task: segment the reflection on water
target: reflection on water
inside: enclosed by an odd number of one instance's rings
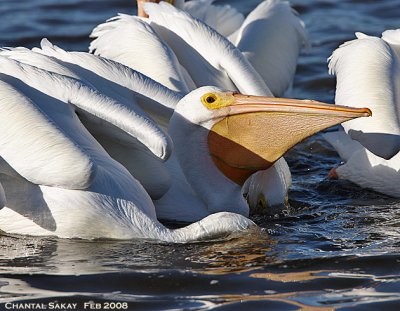
[[[250,277],[267,279],[269,280],[283,282],[301,282],[319,279],[320,278],[325,278],[329,277],[328,273],[332,271],[319,270],[317,271],[304,271],[300,272],[282,273],[254,273],[250,275]]]
[[[315,250],[314,256],[305,257],[298,253],[295,259],[290,259],[281,243],[284,239],[288,245],[290,241],[276,232],[272,236],[258,230],[222,241],[197,243],[186,245],[159,244],[141,241],[93,241],[7,236],[2,237],[0,264],[2,275],[0,279],[0,302],[38,299],[49,302],[56,298],[62,301],[83,302],[90,298],[99,301],[126,301],[140,309],[159,309],[163,306],[184,306],[188,309],[206,309],[212,306],[224,309],[240,308],[244,305],[249,308],[270,307],[286,309],[291,306],[308,310],[331,310],[331,306],[347,306],[370,302],[394,306],[400,298],[400,276],[398,272],[399,256],[386,254],[373,256],[368,253],[347,255],[339,251],[319,256],[319,250]]]
[[[162,244],[144,240],[132,241],[102,240],[93,241],[2,235],[0,249],[0,272],[16,274],[20,273],[39,274],[43,273],[55,275],[83,275],[121,271],[134,271],[146,269],[150,270],[175,268],[175,269],[196,271],[213,274],[225,274],[233,272],[238,272],[263,266],[268,262],[274,262],[273,256],[267,256],[271,251],[271,246],[277,242],[269,239],[264,232],[255,229],[239,236],[232,236],[228,239],[215,241],[179,245],[169,244]]]
[[[145,241],[91,241],[25,237],[4,235],[0,237],[0,302],[13,301],[61,301],[82,303],[86,301],[127,301],[130,309],[147,310],[188,309],[247,310],[255,309],[272,310],[330,310],[337,307],[361,306],[373,310],[392,309],[397,310],[400,303],[400,203],[396,200],[358,187],[348,182],[326,180],[329,169],[341,163],[339,157],[319,134],[298,146],[286,156],[293,173],[293,185],[290,195],[290,209],[283,214],[254,219],[264,229],[245,233],[222,240],[183,245],[158,244]],[[351,39],[356,30],[378,36],[384,29],[399,28],[400,7],[397,0],[362,1],[354,0],[291,0],[308,27],[313,48],[310,52],[301,56],[292,96],[300,98],[312,98],[333,103],[335,83],[334,77],[328,75],[326,59],[341,42]],[[44,35],[65,49],[86,50],[89,43],[88,35],[93,27],[119,12],[131,14],[134,1],[118,0],[40,0],[20,1],[2,0],[0,4],[0,46],[36,46]],[[247,14],[259,1],[217,0],[216,3],[230,3]]]

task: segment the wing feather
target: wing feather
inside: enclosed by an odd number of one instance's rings
[[[64,127],[60,127],[52,115],[42,109],[46,105],[53,113],[57,110],[57,117],[62,117],[64,125],[68,125],[69,130],[80,121],[74,116],[73,110],[68,105],[60,105],[50,97],[37,94],[36,98],[32,99],[34,92],[31,87],[17,79],[0,73],[0,133],[0,155],[12,168],[29,181],[36,184],[72,189],[85,189],[90,186],[96,173],[96,167],[89,154],[74,141]]]
[[[92,32],[90,37],[95,38],[90,45],[89,50],[95,54],[114,60],[138,71],[154,79],[158,82],[174,90],[185,93],[194,88],[194,82],[189,78],[184,76],[181,70],[181,66],[175,54],[169,47],[154,31],[147,23],[138,17],[120,14],[119,15],[96,27]]]
[[[81,81],[57,74],[48,72],[39,68],[9,60],[0,57],[2,72],[12,75],[43,92],[52,96],[64,102],[73,104],[81,114],[81,120],[92,133],[100,133],[123,144],[132,144],[136,145],[140,142],[159,158],[164,159],[168,158],[171,151],[171,142],[169,136],[135,103],[135,99],[132,95],[129,100],[121,96],[118,101],[103,95]],[[80,67],[78,75],[82,76],[81,72],[85,71],[85,77],[96,85],[97,89],[104,90],[111,84],[94,73]],[[103,68],[98,66],[100,71],[110,72],[112,66]],[[79,61],[91,60],[85,57],[85,52],[82,55],[78,54],[76,58],[82,56]],[[137,80],[142,79],[142,86],[145,86],[146,80],[139,75]],[[69,63],[76,73],[79,66]],[[60,49],[62,53],[69,57],[68,53]],[[130,68],[124,68],[129,75]],[[124,88],[115,86],[117,91]],[[42,67],[48,68],[44,61]],[[107,92],[113,92],[109,87]],[[32,55],[37,54],[31,51]]]
[[[46,43],[46,48],[43,50],[37,49],[38,51],[47,55],[55,57],[62,61],[65,66],[71,66],[74,71],[79,73],[80,77],[93,85],[100,91],[110,97],[115,98],[127,105],[133,105],[135,110],[139,108],[135,104],[135,99],[144,110],[154,117],[158,118],[164,122],[168,122],[178,101],[182,98],[182,94],[174,91],[157,82],[141,73],[115,61],[83,52],[67,52],[53,45],[49,46],[48,40],[44,39],[42,43]]]
[[[5,48],[0,48],[0,55],[33,66],[44,69],[48,71],[71,77],[77,79],[81,78],[73,72],[73,71],[59,63],[59,61],[55,58],[36,52],[24,47],[18,47],[12,48],[9,47]]]

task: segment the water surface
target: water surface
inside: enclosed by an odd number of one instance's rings
[[[259,217],[255,219],[263,230],[244,233],[222,240],[183,245],[159,244],[147,241],[90,241],[24,237],[4,235],[0,237],[0,302],[74,302],[82,308],[85,302],[127,302],[131,310],[207,310],[330,310],[334,309],[379,310],[400,310],[400,208],[397,200],[358,187],[350,182],[326,180],[329,169],[341,163],[338,155],[318,134],[295,148],[286,157],[293,173],[293,185],[290,195],[291,208],[286,214],[275,217]],[[292,0],[293,5],[300,13],[309,31],[312,48],[310,52],[301,56],[292,95],[299,98],[310,98],[330,102],[334,101],[335,79],[327,73],[326,59],[339,44],[354,37],[354,31],[361,31],[371,35],[379,35],[383,30],[400,27],[400,7],[397,0],[366,1]],[[134,1],[124,0],[1,0],[0,5],[0,46],[37,46],[42,36],[65,49],[86,51],[89,44],[88,35],[94,26],[117,13],[135,13]],[[216,3],[229,3],[246,14],[260,1],[228,0]]]

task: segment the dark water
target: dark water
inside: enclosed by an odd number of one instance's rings
[[[293,173],[293,186],[290,195],[291,208],[288,214],[275,219],[255,219],[265,232],[247,232],[227,240],[185,245],[156,244],[143,241],[89,241],[5,236],[0,237],[0,310],[7,308],[6,302],[44,302],[48,306],[54,301],[75,303],[83,310],[85,302],[94,301],[93,308],[108,306],[112,309],[149,310],[205,310],[330,310],[334,309],[379,310],[400,310],[400,206],[397,200],[360,188],[348,182],[325,180],[329,169],[341,162],[336,153],[320,136],[315,136],[292,150],[287,157]],[[308,28],[313,47],[309,53],[301,56],[293,96],[333,102],[335,81],[327,72],[326,59],[341,42],[353,38],[355,30],[378,36],[385,29],[400,28],[400,6],[398,0],[367,1],[293,0],[294,7],[300,12]],[[89,43],[88,35],[94,26],[119,12],[134,13],[134,1],[124,0],[0,0],[0,46],[36,46],[43,36],[65,49],[86,50]],[[230,3],[246,14],[260,1],[228,0],[216,3]],[[122,303],[112,305],[105,302]]]

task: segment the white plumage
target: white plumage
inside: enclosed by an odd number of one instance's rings
[[[143,112],[99,93],[96,89],[79,80],[24,64],[8,58],[0,57],[0,114],[3,118],[0,127],[3,134],[0,138],[0,182],[5,192],[6,206],[0,210],[0,230],[11,233],[37,235],[54,235],[67,238],[146,238],[174,242],[187,242],[242,230],[254,225],[250,220],[240,215],[224,212],[211,215],[187,227],[171,231],[158,222],[154,205],[145,189],[121,164],[112,159],[87,129],[97,133],[100,140],[103,136],[129,144],[136,134],[135,129],[143,119]],[[368,111],[331,106],[310,101],[283,100],[243,95],[222,91],[215,87],[203,87],[190,93],[179,101],[169,124],[169,132],[177,146],[176,155],[188,181],[209,214],[225,210],[248,215],[248,206],[242,196],[241,188],[235,177],[229,176],[230,168],[219,167],[214,160],[223,161],[234,170],[248,167],[248,160],[252,161],[254,152],[267,160],[254,162],[262,169],[268,167],[295,143],[323,128],[351,118],[368,115]],[[297,120],[296,138],[286,137],[279,141],[280,146],[271,153],[257,141],[248,142],[242,139],[244,123],[261,125],[249,128],[251,136],[257,137],[257,132],[267,130],[281,137],[286,133],[286,125],[280,126],[280,122],[261,124],[276,114],[280,121],[282,113]],[[223,146],[232,139],[242,141],[247,150],[243,157],[232,157]],[[308,122],[298,118],[303,115],[319,119],[315,128],[308,126]],[[158,138],[164,134],[156,130],[146,133],[144,143],[154,135]],[[168,150],[169,139],[165,139],[163,149]],[[147,127],[151,128],[154,122],[148,119]],[[275,141],[273,137],[266,137],[266,142]],[[158,84],[149,79],[147,83]],[[224,129],[225,124],[229,124],[228,130]],[[225,135],[223,140],[217,135]],[[212,132],[218,136],[209,136]]]
[[[152,3],[145,3],[144,7],[149,16],[149,21],[150,25],[172,49],[176,55],[180,63],[187,71],[195,83],[197,87],[208,85],[214,85],[227,90],[236,90],[245,94],[260,95],[264,96],[272,94],[262,79],[257,72],[243,55],[231,42],[204,23],[194,18],[186,12],[182,11],[167,3],[163,2],[158,4]]]
[[[244,18],[243,14],[239,12],[234,8],[228,4],[220,5],[215,5],[212,3],[216,0],[210,0],[188,1],[179,0],[175,1],[174,5],[180,9],[186,11],[194,17],[201,20],[227,38],[237,31],[243,22]]]
[[[275,96],[282,96],[291,87],[296,69],[298,56],[303,46],[309,47],[308,36],[303,23],[299,17],[297,12],[292,9],[288,1],[274,0],[264,0],[244,18],[242,14],[229,5],[214,5],[212,0],[201,0],[199,1],[177,1],[175,5],[211,27],[231,41],[246,57],[264,80],[266,84]],[[193,28],[190,33],[195,34],[197,29]],[[203,47],[207,47],[207,41],[203,41]],[[164,25],[168,30],[170,25]],[[208,53],[212,53],[212,49]]]
[[[344,43],[332,54],[329,64],[330,72],[337,75],[336,103],[355,107],[364,106],[371,107],[373,117],[362,121],[353,120],[343,124],[346,133],[342,132],[325,134],[326,138],[335,148],[345,163],[337,168],[336,172],[339,178],[347,179],[363,187],[373,189],[379,192],[400,198],[400,189],[398,185],[400,181],[399,171],[400,167],[399,153],[400,147],[400,96],[400,73],[398,48],[400,41],[400,30],[390,30],[384,32],[381,38],[369,36],[361,33],[356,33],[357,39]]]
[[[152,197],[159,198],[167,191],[170,185],[170,177],[161,161],[165,161],[171,153],[171,142],[169,137],[143,110],[137,103],[141,101],[146,101],[151,109],[167,109],[172,110],[166,106],[173,100],[177,101],[180,97],[173,92],[138,73],[115,62],[97,57],[86,53],[69,53],[52,45],[45,39],[42,43],[43,50],[35,50],[57,55],[65,60],[47,56],[22,48],[3,50],[0,54],[36,66],[34,67],[15,62],[7,61],[2,57],[3,63],[2,72],[6,73],[28,83],[42,92],[64,101],[70,102],[79,108],[81,119],[92,134],[113,157],[122,164],[141,182]],[[94,87],[112,98],[103,101],[101,94],[92,94],[94,90],[85,85]],[[67,79],[65,75],[78,78],[86,84],[73,79]],[[64,75],[49,75],[46,70]],[[165,104],[161,105],[154,100],[162,100]]]
[[[181,66],[174,52],[146,22],[140,18],[124,14],[120,14],[113,18],[109,19],[106,23],[98,25],[92,32],[90,37],[97,38],[91,42],[89,50],[97,54],[116,61],[134,69],[152,78],[156,81],[169,88],[186,94],[190,90],[196,88],[193,82]]]
[[[3,118],[1,125],[2,134],[0,142],[1,167],[0,182],[4,189],[7,199],[6,206],[0,210],[0,229],[6,232],[33,235],[54,235],[67,238],[144,238],[175,242],[186,242],[242,230],[254,224],[241,215],[227,213],[215,214],[192,225],[178,230],[170,230],[162,226],[157,220],[153,203],[141,184],[132,177],[124,167],[112,159],[89,133],[75,114],[75,109],[68,99],[76,96],[87,101],[100,100],[99,105],[93,105],[93,109],[101,108],[101,102],[109,101],[113,105],[113,100],[100,95],[94,90],[88,93],[88,87],[75,80],[41,71],[45,75],[46,87],[53,90],[51,95],[31,86],[25,81],[21,80],[23,73],[18,73],[18,67],[23,68],[32,80],[38,79],[31,74],[35,69],[1,57],[2,69],[0,76],[0,111]],[[76,88],[68,88],[69,79]],[[17,72],[14,78],[9,71]],[[59,84],[61,79],[63,87]]]
[[[261,76],[271,91],[275,96],[281,97],[291,87],[296,69],[298,57],[303,46],[309,47],[308,36],[303,23],[298,16],[297,12],[292,9],[288,1],[272,0],[262,1],[249,15],[248,15],[239,29],[233,42],[239,48]]]

